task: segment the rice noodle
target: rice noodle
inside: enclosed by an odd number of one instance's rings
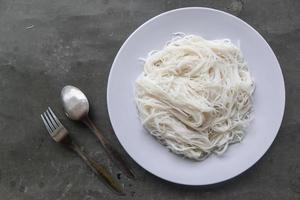
[[[251,97],[254,90],[254,83],[251,77],[246,63],[239,48],[232,44],[230,40],[226,39],[220,40],[206,40],[198,36],[192,35],[185,35],[181,33],[168,42],[162,50],[150,52],[144,63],[144,72],[140,75],[136,81],[135,90],[135,99],[140,118],[147,130],[169,149],[173,152],[195,160],[202,160],[212,153],[223,154],[227,149],[229,144],[240,142],[243,138],[245,134],[245,128],[251,119],[252,101]]]

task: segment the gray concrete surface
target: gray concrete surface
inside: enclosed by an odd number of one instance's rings
[[[268,199],[273,200],[300,199],[300,56],[300,1],[296,0],[227,0],[221,1],[203,0],[54,0],[0,0],[0,200],[58,200],[135,199],[153,200],[162,199],[187,200],[192,199],[233,200]],[[207,187],[190,187],[173,184],[162,180],[145,171],[126,155],[113,134],[106,108],[106,82],[113,59],[121,45],[131,32],[148,19],[164,11],[185,6],[203,6],[215,8],[229,12],[241,18],[257,29],[266,39],[272,47],[280,62],[285,78],[287,99],[285,117],[277,138],[268,152],[255,166],[240,176],[230,181]],[[127,190],[127,197],[117,197],[104,187],[77,156],[54,143],[46,133],[39,116],[48,105],[52,106],[64,123],[92,156],[111,168],[117,178],[119,171],[108,162],[100,146],[93,135],[83,126],[69,121],[64,116],[59,99],[60,89],[66,84],[73,84],[84,90],[88,96],[92,105],[92,115],[100,129],[107,134],[112,143],[118,148],[133,167],[138,177],[136,181],[127,180],[123,175],[118,175]]]

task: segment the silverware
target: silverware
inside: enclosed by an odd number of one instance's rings
[[[117,182],[107,170],[105,167],[98,163],[87,155],[80,147],[77,143],[74,142],[69,135],[67,130],[58,119],[49,106],[48,109],[41,116],[45,126],[49,133],[52,138],[57,142],[67,146],[68,147],[78,154],[84,161],[92,170],[94,173],[100,176],[104,179],[105,183],[109,185],[117,194],[124,195],[124,190],[122,186]]]
[[[89,127],[92,132],[96,135],[109,157],[122,171],[126,176],[130,178],[134,178],[133,172],[126,163],[121,156],[119,152],[114,149],[113,147],[100,131],[99,131],[95,125],[91,120],[88,115],[89,109],[89,103],[87,98],[83,92],[79,89],[73,86],[65,86],[61,92],[61,96],[64,109],[66,114],[70,119],[74,120],[81,121]]]

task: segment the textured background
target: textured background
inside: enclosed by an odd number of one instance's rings
[[[48,200],[63,199],[77,200],[112,199],[176,199],[180,200],[195,199],[241,200],[268,199],[273,200],[300,199],[300,92],[300,0],[294,0],[226,0],[222,1],[202,0],[63,0],[0,0],[0,199]],[[111,129],[106,107],[106,86],[108,75],[113,59],[121,45],[132,31],[148,19],[167,10],[188,6],[205,6],[219,9],[236,15],[257,29],[266,39],[272,47],[280,62],[285,78],[287,99],[285,117],[277,138],[268,152],[256,165],[239,177],[224,183],[206,187],[188,187],[170,183],[153,176],[134,163],[120,146]],[[128,180],[120,174],[119,177],[128,192],[126,197],[117,197],[105,188],[78,157],[52,141],[45,131],[39,116],[48,105],[52,106],[64,123],[92,156],[110,167],[116,178],[119,172],[107,160],[100,146],[93,135],[82,125],[67,120],[63,113],[59,98],[60,89],[66,84],[74,84],[85,91],[92,105],[92,116],[102,131],[108,134],[110,141],[118,148],[133,167],[138,177],[136,181]]]

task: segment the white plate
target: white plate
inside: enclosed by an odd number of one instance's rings
[[[216,183],[235,177],[249,168],[263,156],[274,140],[279,129],[283,117],[285,102],[285,92],[283,76],[278,62],[271,48],[259,33],[239,18],[221,11],[208,8],[197,8],[184,8],[170,11],[157,16],[146,22],[130,35],[119,51],[112,66],[109,77],[107,93],[108,111],[113,128],[120,142],[129,155],[141,166],[153,174],[166,180],[177,183],[189,185],[204,185]],[[198,35],[208,39],[216,39],[229,38],[235,44],[240,43],[240,47],[249,66],[250,72],[256,83],[256,90],[254,96],[254,118],[247,132],[245,139],[239,144],[231,145],[226,153],[222,156],[213,155],[202,162],[189,161],[170,152],[146,132],[139,120],[134,100],[134,83],[139,74],[144,70],[139,58],[145,58],[149,51],[163,48],[164,44],[171,38],[174,32],[181,32]]]

